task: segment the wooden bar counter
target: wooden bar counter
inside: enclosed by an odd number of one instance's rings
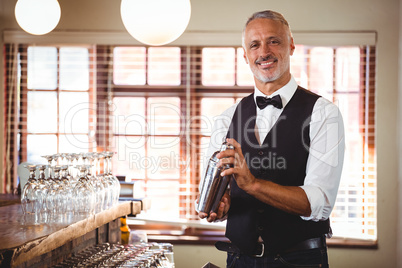
[[[115,243],[120,243],[121,236],[120,227],[120,217],[128,215],[135,215],[140,213],[141,209],[141,202],[133,201],[124,201],[107,210],[101,212],[87,218],[63,223],[55,223],[35,225],[26,223],[23,216],[20,204],[16,204],[7,206],[0,207],[0,267],[49,267],[53,266],[77,252],[81,251],[90,246],[106,242]]]

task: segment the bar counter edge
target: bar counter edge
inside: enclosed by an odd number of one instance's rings
[[[51,252],[64,247],[63,251],[70,250],[74,250],[74,247],[83,243],[92,244],[103,242],[121,242],[115,240],[120,240],[120,223],[119,218],[128,215],[136,215],[141,212],[142,206],[141,201],[124,201],[117,204],[111,208],[100,212],[92,216],[66,224],[44,224],[32,226],[26,225],[22,221],[22,213],[20,204],[0,207],[0,267],[31,267],[36,265],[28,261],[34,259],[38,262],[37,267],[46,267],[45,262],[39,263],[47,258],[41,256],[47,255]]]

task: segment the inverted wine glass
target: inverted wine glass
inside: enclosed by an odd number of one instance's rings
[[[39,171],[38,184],[35,188],[36,193],[38,197],[38,208],[40,212],[40,222],[42,223],[46,223],[48,222],[48,218],[49,212],[47,201],[47,195],[49,191],[50,185],[46,179],[45,170],[48,168],[47,165],[39,165]]]
[[[79,218],[86,217],[90,216],[94,214],[95,209],[96,196],[94,191],[92,185],[87,177],[86,170],[87,172],[87,167],[84,165],[77,166],[79,173],[79,178],[78,182],[74,188],[73,192],[74,200],[74,212]]]
[[[21,205],[24,216],[25,222],[29,224],[39,224],[40,206],[37,194],[36,189],[38,182],[35,176],[35,172],[37,167],[36,165],[28,165],[24,167],[26,167],[29,171],[30,174],[28,180],[24,186],[21,195]]]
[[[116,176],[112,173],[112,158],[114,154],[114,152],[106,151],[104,154],[106,159],[107,167],[107,177],[110,182],[111,180],[112,186],[112,205],[113,205],[117,204],[119,199],[120,193],[120,183]]]

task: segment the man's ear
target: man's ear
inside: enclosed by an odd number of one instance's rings
[[[249,64],[246,54],[246,52],[243,46],[243,56],[245,60],[246,63]]]
[[[291,51],[290,49],[290,55],[292,56],[294,52],[295,48],[294,40],[292,36],[291,38],[290,47]]]

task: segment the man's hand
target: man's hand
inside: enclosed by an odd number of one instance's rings
[[[226,141],[234,146],[234,150],[230,149],[220,152],[217,156],[220,160],[220,166],[228,164],[234,167],[224,170],[220,175],[225,176],[234,174],[235,179],[238,186],[245,191],[248,192],[248,189],[251,189],[256,181],[256,179],[251,173],[244,158],[240,144],[234,139],[227,139]]]
[[[204,212],[199,212],[199,217],[202,219],[206,218],[208,222],[212,222],[221,221],[225,219],[227,214],[230,207],[230,197],[228,193],[225,193],[221,200],[219,205],[218,210],[215,214],[215,212],[210,212],[212,213],[208,214]]]
[[[226,141],[234,146],[234,149],[228,149],[218,154],[217,156],[220,160],[220,166],[227,164],[234,166],[221,172],[222,176],[229,176],[233,174],[239,188],[240,188],[250,195],[267,204],[289,213],[307,217],[311,215],[311,210],[309,201],[306,194],[302,188],[295,186],[283,186],[268,180],[270,178],[262,179],[258,179],[252,175],[247,165],[245,158],[244,158],[240,144],[235,139],[227,139]]]

